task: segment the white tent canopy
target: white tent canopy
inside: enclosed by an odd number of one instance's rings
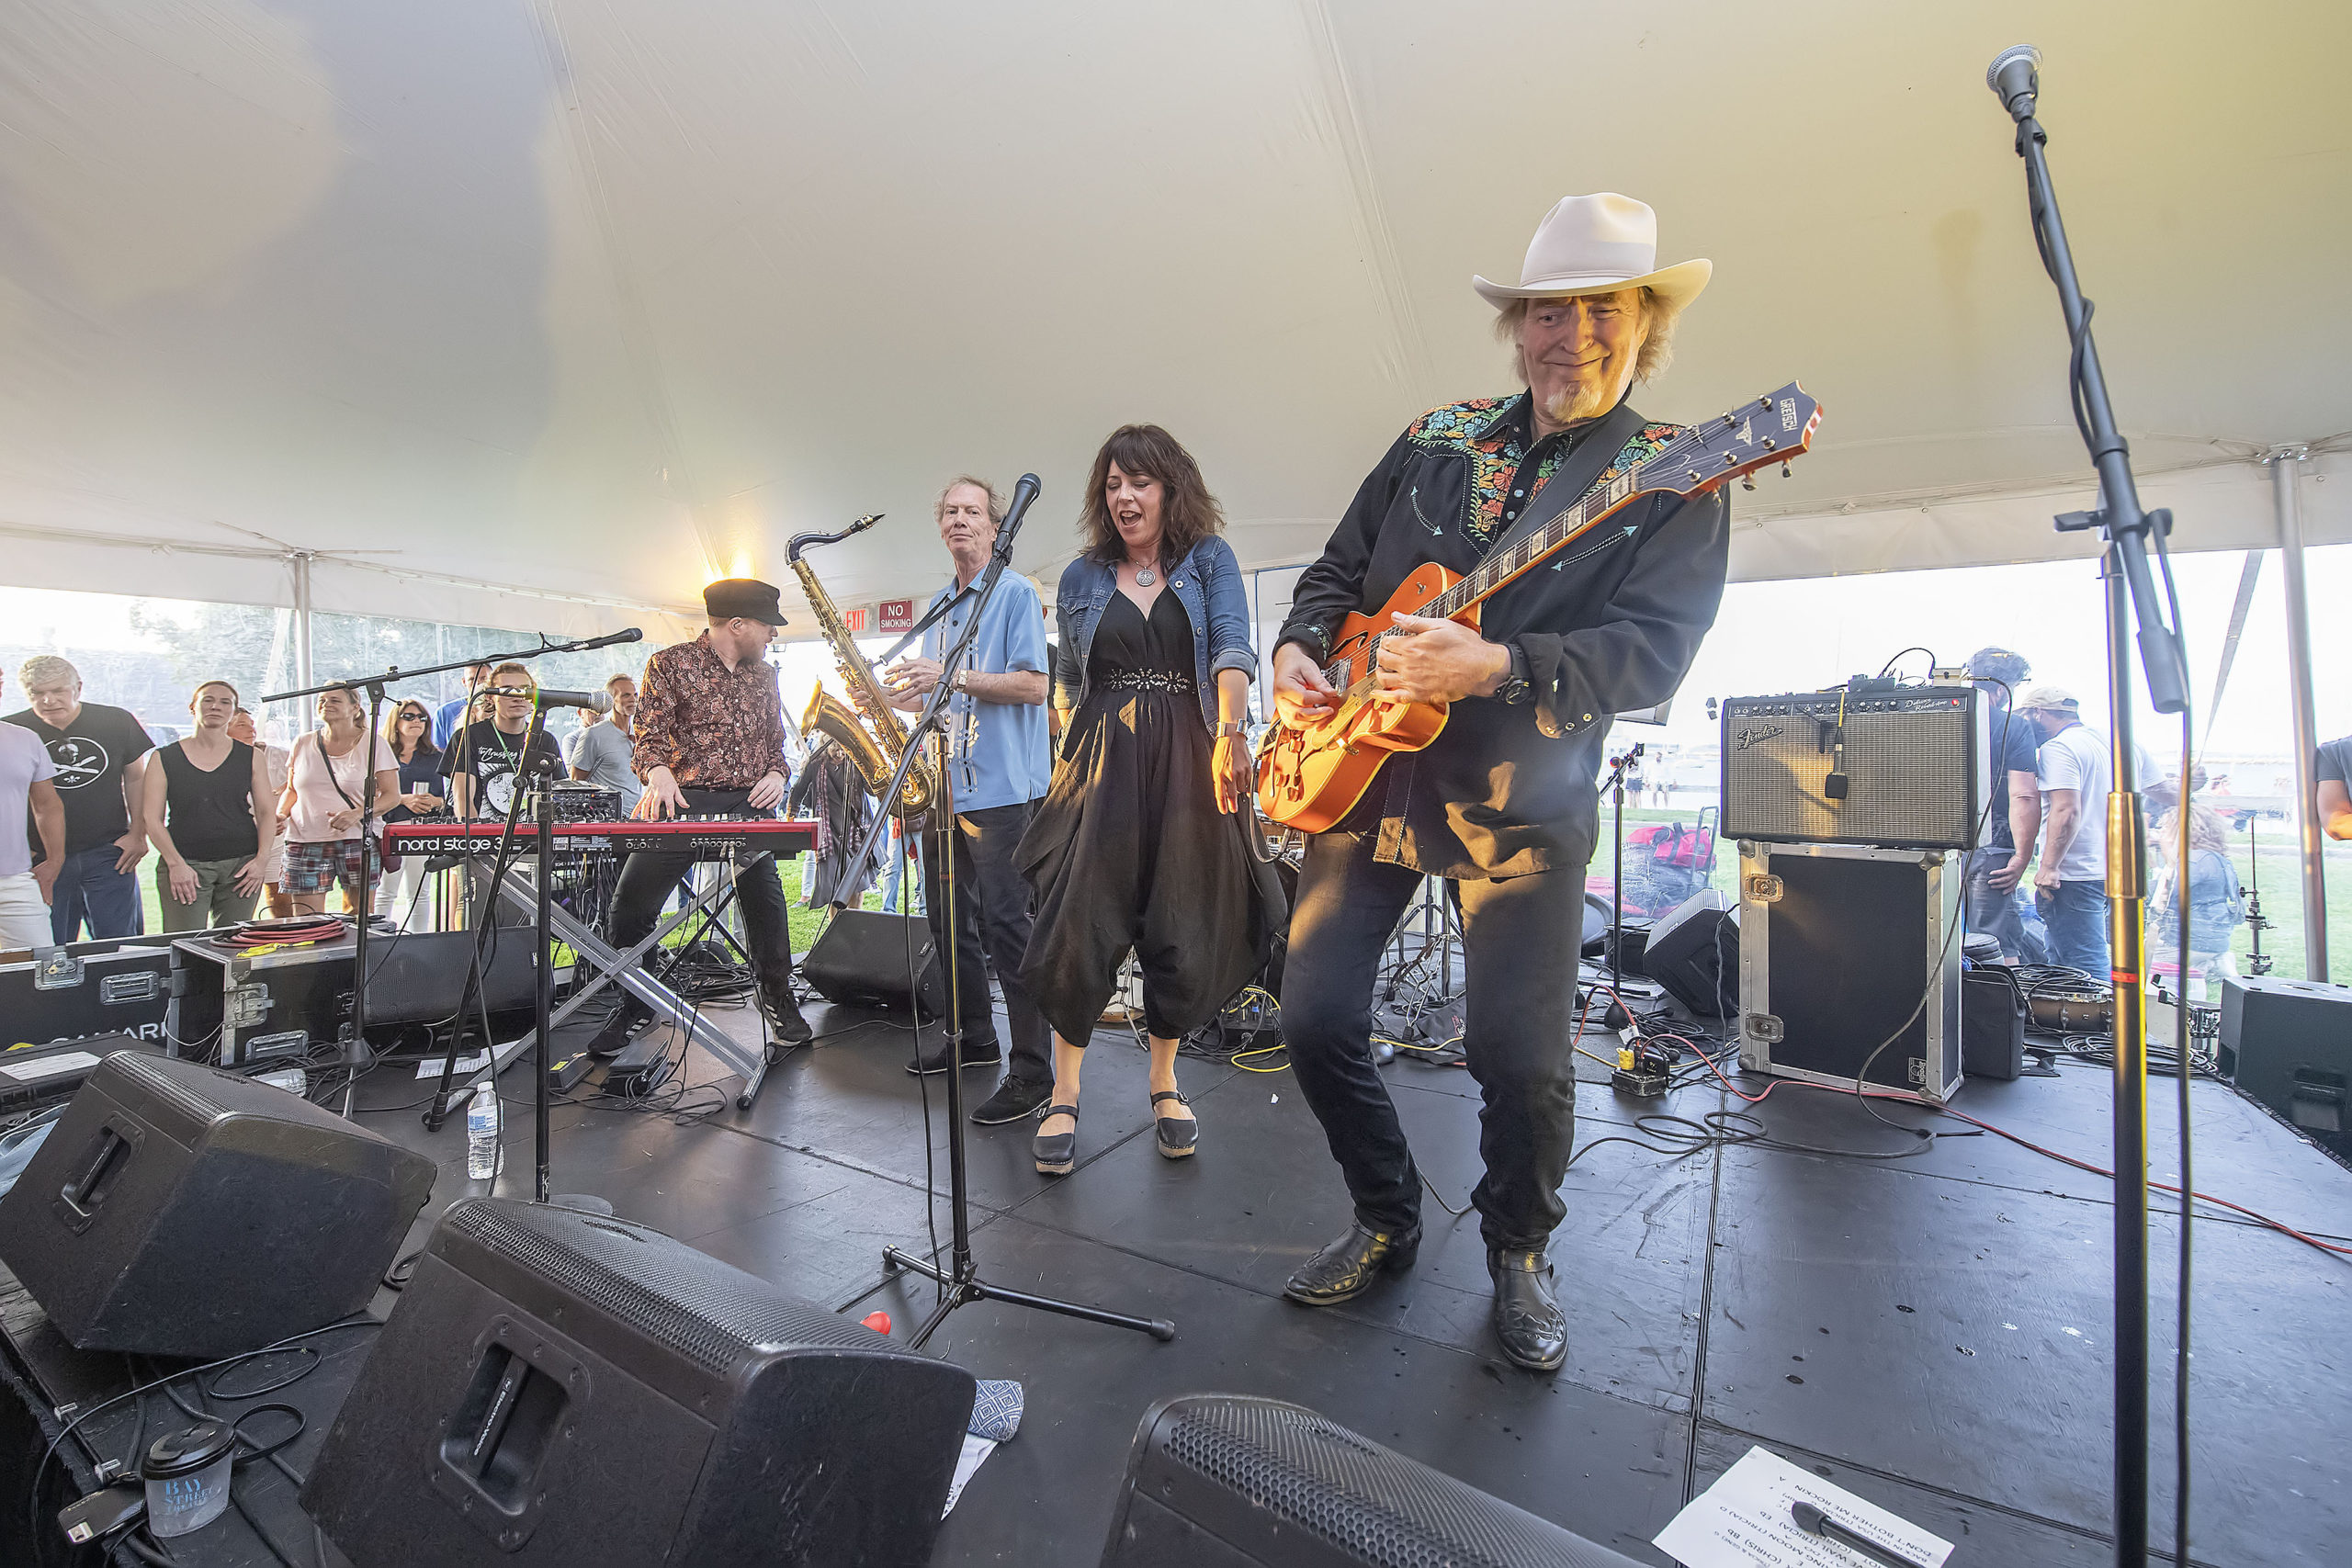
[[[2352,431],[2351,188],[2339,64],[2352,53],[2352,6],[2196,5],[1891,6],[1857,0],[1644,9],[1527,1],[823,6],[806,0],[18,0],[0,23],[0,581],[286,604],[304,551],[316,607],[576,633],[636,622],[672,636],[709,577],[745,570],[784,581],[784,538],[881,509],[886,525],[815,559],[844,604],[921,592],[939,575],[928,505],[947,475],[1040,473],[1046,491],[1016,558],[1051,585],[1093,446],[1122,421],[1162,422],[1201,457],[1245,563],[1306,558],[1402,423],[1432,404],[1510,385],[1468,275],[1512,276],[1534,220],[1562,193],[1616,188],[1658,208],[1666,256],[1712,255],[1718,271],[1645,410],[1689,420],[1799,377],[1828,409],[1820,444],[1792,479],[1736,499],[1738,575],[1765,578],[2086,554],[2047,519],[2091,499],[2063,387],[2064,333],[2027,232],[2020,167],[1983,64],[2019,38],[2041,44],[2054,164],[2120,411],[2154,502],[2177,508],[2180,548],[2245,547],[2273,539],[2267,451]],[[2352,539],[2352,457],[2324,449],[2303,470],[2306,537]]]

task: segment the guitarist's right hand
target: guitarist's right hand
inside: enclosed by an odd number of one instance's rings
[[[1287,728],[1303,730],[1328,718],[1338,707],[1338,695],[1313,658],[1297,643],[1286,642],[1277,649],[1272,661],[1274,695],[1278,719]]]

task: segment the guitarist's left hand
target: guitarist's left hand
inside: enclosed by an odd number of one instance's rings
[[[1446,703],[1493,694],[1509,675],[1511,656],[1505,646],[1486,640],[1476,630],[1450,620],[1399,615],[1394,617],[1395,627],[1410,635],[1392,637],[1383,643],[1377,677],[1385,699],[1401,702]]]

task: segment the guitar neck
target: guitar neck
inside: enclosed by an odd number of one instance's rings
[[[1431,618],[1451,618],[1476,605],[1643,494],[1642,477],[1646,464],[1634,466],[1604,487],[1589,492],[1545,527],[1487,558],[1477,568],[1431,601],[1422,614]],[[1649,460],[1653,462],[1667,455],[1661,452]]]

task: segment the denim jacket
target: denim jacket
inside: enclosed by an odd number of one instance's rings
[[[1254,682],[1259,665],[1251,638],[1247,601],[1237,560],[1229,546],[1219,536],[1203,537],[1167,574],[1167,591],[1174,593],[1190,620],[1194,647],[1196,688],[1206,725],[1213,730],[1218,720],[1216,675],[1227,669],[1239,670]],[[1054,664],[1054,703],[1073,709],[1082,703],[1088,688],[1091,644],[1102,616],[1118,589],[1114,566],[1082,556],[1069,562],[1060,579],[1056,605],[1058,643]]]

